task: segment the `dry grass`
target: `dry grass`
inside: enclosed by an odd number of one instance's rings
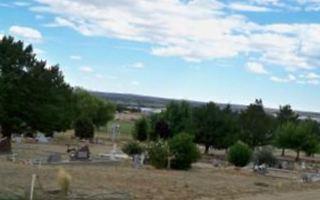
[[[156,170],[147,165],[144,169],[133,169],[130,163],[125,162],[117,166],[99,165],[68,165],[64,166],[65,170],[70,174],[72,178],[70,198],[99,199],[107,199],[113,196],[113,199],[199,199],[223,199],[252,198],[258,195],[265,195],[287,193],[291,191],[301,191],[309,189],[319,188],[320,184],[309,184],[303,185],[294,181],[285,179],[278,179],[259,176],[245,170],[236,171],[232,168],[220,169],[216,169],[208,165],[198,165],[189,171],[178,171]],[[41,167],[22,164],[21,162],[14,163],[7,161],[5,156],[0,156],[0,194],[8,194],[18,196],[23,196],[26,189],[30,188],[31,174],[36,173],[45,191],[50,191],[59,189],[56,179],[56,175],[59,169],[59,166],[46,165]],[[18,159],[32,159],[40,157],[45,157],[53,152],[65,153],[66,148],[63,143],[56,143],[47,145],[41,144],[23,144],[19,146],[14,146],[14,151],[18,153]],[[107,141],[105,145],[97,145],[91,144],[90,148],[93,154],[96,155],[102,152],[108,152],[112,147],[111,142]],[[43,196],[44,194],[37,186],[36,190],[40,199],[49,199],[49,195]]]

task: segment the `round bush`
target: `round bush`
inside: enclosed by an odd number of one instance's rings
[[[76,120],[74,124],[75,136],[80,138],[81,139],[92,139],[94,136],[94,126],[91,120],[90,120],[86,118],[80,118]]]
[[[230,147],[228,155],[228,161],[238,167],[242,167],[247,165],[251,159],[252,151],[247,144],[244,143],[239,141],[237,143]]]
[[[156,168],[159,169],[166,168],[167,166],[169,154],[169,147],[167,143],[161,140],[153,143],[152,142],[148,150],[150,164]]]
[[[130,156],[132,156],[137,154],[141,154],[144,150],[143,146],[139,143],[135,141],[130,141],[124,145],[122,149],[122,151]]]
[[[171,163],[171,168],[176,169],[180,169],[185,170],[191,168],[191,164],[199,159],[200,155],[200,154],[197,147],[193,142],[193,137],[186,133],[180,133],[172,138],[169,142],[170,154],[175,156],[174,157]]]
[[[254,152],[253,159],[254,163],[258,165],[265,164],[269,166],[273,166],[276,165],[277,161],[276,157],[274,156],[271,148],[269,147],[265,147],[263,148],[258,150]]]
[[[148,136],[148,121],[144,118],[140,118],[142,119],[137,120],[134,125],[133,134],[134,139],[141,141],[146,141]]]

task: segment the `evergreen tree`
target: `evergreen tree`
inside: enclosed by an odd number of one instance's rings
[[[7,151],[11,151],[11,136],[13,132],[21,133],[25,130],[31,130],[31,132],[40,131],[51,133],[54,131],[64,130],[70,126],[70,122],[73,115],[71,107],[68,106],[71,101],[72,92],[70,86],[64,82],[64,78],[58,66],[47,66],[46,62],[37,60],[31,45],[26,46],[20,41],[15,41],[13,37],[3,37],[0,41],[0,120],[2,136],[7,139],[7,146],[0,150]]]
[[[247,144],[252,148],[261,145],[269,144],[271,141],[273,136],[274,126],[274,121],[272,117],[265,112],[262,102],[262,100],[256,100],[255,103],[249,105],[246,110],[242,111],[240,114],[241,139],[241,140]]]

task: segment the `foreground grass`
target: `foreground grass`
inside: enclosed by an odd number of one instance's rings
[[[59,189],[57,182],[57,173],[62,166],[72,177],[70,199],[160,199],[158,200],[168,199],[172,200],[179,199],[187,199],[205,200],[203,199],[227,200],[251,197],[258,200],[260,198],[254,198],[257,195],[276,195],[282,193],[289,193],[293,191],[303,192],[308,189],[320,189],[320,184],[304,184],[288,179],[283,179],[261,176],[255,174],[247,170],[236,170],[232,167],[228,168],[214,168],[211,164],[198,163],[189,171],[157,170],[148,165],[140,169],[136,169],[132,168],[130,160],[122,162],[117,165],[99,164],[77,164],[57,166],[53,165],[33,166],[24,164],[20,162],[15,163],[7,161],[6,156],[0,156],[0,199],[22,199],[30,187],[31,177],[33,173],[37,174],[44,190],[42,190],[36,185],[37,199],[62,199],[55,195],[48,196],[48,191],[53,191]],[[52,143],[50,144],[29,144],[13,145],[14,152],[18,154],[18,159],[33,159],[45,157],[54,152],[58,152],[65,156],[65,144]],[[90,150],[93,156],[95,156],[102,152],[109,152],[112,148],[112,142],[108,140],[104,145],[90,144]]]

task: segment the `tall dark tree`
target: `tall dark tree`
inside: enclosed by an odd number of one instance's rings
[[[114,116],[114,113],[116,108],[113,104],[109,102],[99,98],[80,88],[75,88],[73,92],[74,96],[75,106],[75,112],[77,117],[80,118],[84,118],[88,119],[98,128],[101,126],[106,125],[108,121],[112,120]]]
[[[288,123],[288,122],[297,123],[298,121],[299,115],[295,112],[292,109],[290,105],[283,105],[285,106],[280,106],[279,111],[277,114],[277,120],[278,126],[282,126]],[[280,132],[278,130],[276,134],[281,134],[278,136],[276,135],[278,143],[282,141],[278,140],[284,135]],[[282,148],[282,154],[280,155],[284,156],[285,154],[285,145],[280,145],[284,148]],[[279,147],[279,144],[278,145]]]
[[[148,139],[153,141],[158,139],[160,138],[166,140],[172,137],[173,135],[170,129],[169,124],[165,119],[164,117],[164,113],[157,113],[150,116],[150,129]]]
[[[277,129],[276,140],[276,145],[280,147],[281,148],[286,148],[294,150],[297,154],[296,156],[296,160],[299,160],[300,156],[300,152],[303,151],[309,156],[317,152],[318,151],[319,143],[319,131],[317,123],[311,120],[303,120],[298,123],[288,122]]]
[[[143,118],[140,119],[135,122],[133,130],[133,135],[134,139],[141,141],[146,141],[148,139],[149,125],[147,119],[143,117]]]
[[[208,153],[209,147],[211,146],[217,149],[226,149],[230,146],[237,141],[238,126],[237,119],[237,114],[233,113],[230,106],[227,106],[221,110],[215,103],[211,102],[201,107],[195,107],[194,112],[193,120],[195,135],[195,142],[201,144],[205,145],[205,153]]]
[[[164,119],[168,122],[169,126],[170,129],[173,134],[173,135],[177,134],[181,132],[185,132],[192,133],[192,111],[191,107],[188,102],[184,101],[178,102],[172,101],[167,105],[166,110],[164,114]]]
[[[282,149],[282,156],[286,155],[285,154],[285,149],[291,148],[291,143],[290,145],[291,139],[291,137],[295,135],[296,127],[297,125],[294,123],[289,121],[289,122],[284,123],[277,128],[275,132],[274,145],[277,147]]]
[[[299,116],[296,112],[295,113],[292,109],[290,105],[283,105],[285,106],[280,106],[279,111],[277,114],[277,119],[280,125],[281,125],[288,122],[294,122],[294,123],[298,121]]]
[[[2,136],[7,140],[7,147],[1,149],[11,151],[11,136],[13,132],[21,133],[24,129],[28,129],[32,131],[38,131],[51,132],[66,129],[70,124],[72,113],[68,106],[71,98],[71,88],[64,81],[63,75],[57,66],[46,66],[45,62],[37,60],[31,45],[26,46],[20,41],[16,41],[11,37],[3,37],[0,41],[0,108],[0,120]]]
[[[309,156],[313,155],[318,152],[319,148],[320,137],[319,132],[319,125],[316,121],[309,119],[307,119],[300,122],[298,127],[297,130],[299,135],[304,135],[303,143],[302,146],[302,150],[307,154],[305,155]],[[296,158],[299,159],[299,157]]]
[[[221,136],[221,112],[219,108],[215,103],[211,102],[201,107],[196,107],[194,110],[193,122],[194,126],[195,134],[195,142],[199,144],[203,144],[205,147],[205,154],[207,154],[211,145],[212,147]]]
[[[242,142],[243,141],[251,147],[253,148],[258,146],[267,144],[271,142],[273,135],[274,127],[274,121],[272,117],[265,112],[263,105],[262,100],[256,100],[255,103],[249,105],[246,110],[242,111],[240,114],[241,137]]]
[[[216,147],[219,149],[224,149],[228,150],[229,147],[236,143],[239,139],[239,133],[240,129],[239,122],[239,115],[237,112],[233,112],[230,105],[227,105],[226,107],[222,109],[222,125],[221,129],[222,135],[221,139]]]

